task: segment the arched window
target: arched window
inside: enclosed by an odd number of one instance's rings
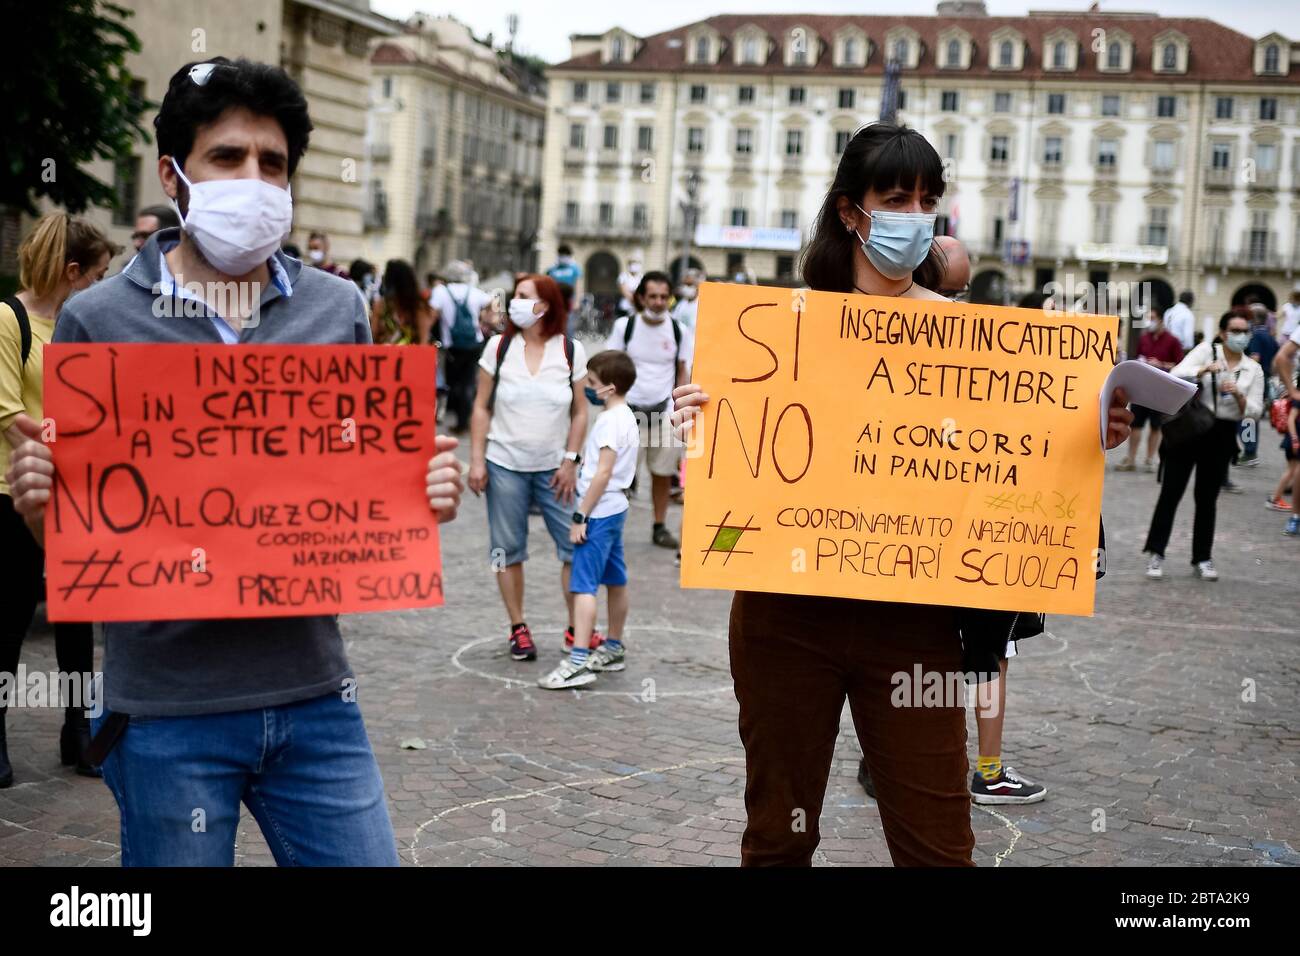
[[[1173,70],[1177,68],[1177,47],[1172,43],[1168,43],[1163,47],[1162,58],[1162,68],[1168,70]]]
[[[1066,65],[1066,45],[1064,41],[1058,41],[1054,44],[1053,51],[1053,62],[1052,64],[1054,68],[1064,68]]]
[[[758,62],[758,51],[757,42],[755,38],[751,36],[744,39],[742,43],[742,62],[749,64],[753,64]]]
[[[1122,50],[1119,41],[1113,41],[1108,45],[1107,52],[1107,67],[1110,69],[1120,69],[1122,62]]]
[[[956,38],[949,40],[947,47],[947,66],[957,66],[960,62],[960,43]]]
[[[901,65],[906,63],[908,58],[908,40],[901,38],[895,41],[894,48],[894,59],[898,61]]]
[[[845,39],[843,45],[843,62],[853,64],[857,62],[856,49],[856,40],[850,37]]]
[[[1004,67],[1009,67],[1013,65],[1013,46],[1011,40],[1005,40],[1000,44],[999,53],[999,66]]]
[[[1279,47],[1275,44],[1271,44],[1265,49],[1264,66],[1264,71],[1268,73],[1275,73],[1279,72]]]
[[[710,61],[710,44],[708,36],[699,36],[696,41],[696,45],[695,58],[697,62],[706,63]]]
[[[614,37],[611,43],[611,59],[616,62],[622,62],[624,57],[624,43],[622,37]]]

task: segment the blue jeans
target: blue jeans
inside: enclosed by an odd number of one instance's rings
[[[488,473],[487,497],[491,558],[503,557],[505,567],[527,561],[527,542],[530,505],[535,502],[539,505],[549,532],[556,546],[557,558],[563,563],[571,563],[573,559],[573,546],[569,539],[572,515],[577,506],[576,502],[562,504],[549,484],[556,471],[518,472],[488,461],[486,465]]]
[[[346,702],[340,692],[286,705],[245,711],[181,717],[132,717],[126,730],[103,763],[104,778],[119,805],[122,866],[232,866],[241,802],[249,807],[279,865],[332,866],[397,866],[398,859],[381,777],[365,731],[358,704]],[[97,731],[109,712],[105,709],[92,728]]]

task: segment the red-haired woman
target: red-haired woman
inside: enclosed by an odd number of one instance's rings
[[[514,660],[536,660],[536,648],[524,614],[524,574],[530,506],[539,506],[562,563],[561,585],[570,618],[565,642],[572,642],[573,607],[569,584],[573,547],[569,539],[575,485],[587,423],[587,405],[582,385],[586,372],[586,355],[581,343],[566,336],[568,308],[557,282],[546,276],[527,274],[518,276],[504,332],[489,339],[480,358],[479,383],[471,420],[471,460],[468,485],[475,494],[487,493],[491,558],[510,623],[510,649]]]

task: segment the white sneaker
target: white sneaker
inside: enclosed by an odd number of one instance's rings
[[[587,666],[592,672],[613,672],[625,670],[625,650],[621,648],[616,651],[609,648],[606,644],[603,643],[592,651]]]
[[[1220,578],[1211,560],[1207,560],[1199,562],[1195,565],[1196,573],[1202,580],[1209,581],[1216,581]]]
[[[587,665],[574,665],[571,659],[567,658],[549,673],[538,679],[538,686],[543,689],[561,690],[585,686],[596,681],[597,675],[591,671]]]
[[[1149,578],[1158,579],[1163,577],[1163,557],[1159,555],[1151,554],[1149,560],[1145,574]]]

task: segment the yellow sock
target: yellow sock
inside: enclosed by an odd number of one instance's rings
[[[1002,763],[999,755],[988,756],[980,755],[977,762],[977,770],[981,777],[986,781],[993,780],[1001,773]]]

